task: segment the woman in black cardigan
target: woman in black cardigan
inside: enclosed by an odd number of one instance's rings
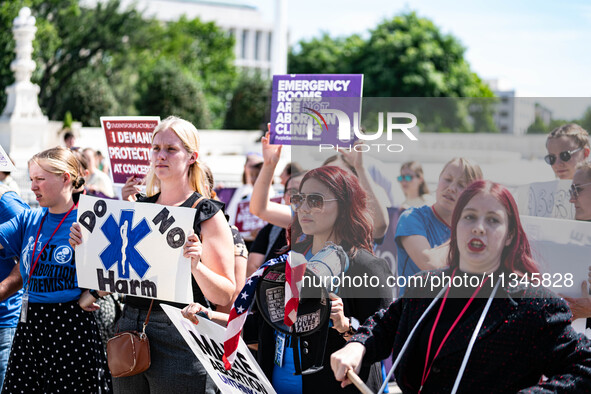
[[[344,386],[350,383],[346,376],[348,370],[358,371],[362,364],[386,358],[392,349],[398,363],[394,373],[401,390],[406,393],[485,392],[591,392],[591,357],[590,342],[583,336],[575,333],[570,325],[571,314],[564,300],[542,287],[527,239],[521,226],[515,202],[506,188],[490,182],[476,181],[461,194],[453,214],[448,269],[420,273],[410,285],[407,295],[367,320],[347,346],[331,356],[331,365],[335,376]],[[457,278],[449,287],[441,279]]]

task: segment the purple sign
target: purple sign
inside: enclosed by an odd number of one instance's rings
[[[291,75],[274,75],[272,100],[270,140],[271,144],[292,145],[318,145],[322,143],[334,143],[342,139],[343,135],[338,135],[339,124],[346,121],[351,126],[355,118],[359,119],[362,93],[363,74],[293,74]]]

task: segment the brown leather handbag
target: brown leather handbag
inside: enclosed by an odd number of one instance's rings
[[[135,331],[127,331],[119,333],[107,341],[107,356],[108,366],[112,376],[116,378],[136,375],[147,370],[151,366],[150,348],[149,341],[145,331],[148,324],[154,300],[152,300],[146,319],[143,325],[142,334]]]

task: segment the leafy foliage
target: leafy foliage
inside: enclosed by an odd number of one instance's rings
[[[224,125],[224,129],[240,129],[244,130],[257,129],[265,129],[266,119],[269,119],[268,113],[270,104],[271,85],[269,81],[262,78],[259,74],[243,73],[234,92],[229,108],[226,114]]]
[[[198,128],[210,128],[210,114],[200,84],[193,76],[188,73],[176,62],[164,58],[151,65],[145,67],[140,71],[139,98],[136,104],[141,115],[158,115],[162,118],[172,115],[178,116],[191,122]]]

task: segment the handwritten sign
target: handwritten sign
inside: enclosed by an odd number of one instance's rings
[[[321,143],[335,142],[339,125],[336,113],[326,113],[326,110],[339,110],[345,113],[353,122],[355,110],[359,115],[361,102],[363,79],[363,75],[357,74],[294,74],[290,75],[273,75],[270,140],[271,144],[293,145],[317,145]],[[340,101],[335,98],[358,98]],[[307,133],[310,127],[313,135],[309,138]]]
[[[520,214],[532,216],[565,219],[574,219],[575,212],[574,205],[569,202],[570,196],[568,191],[571,185],[572,181],[568,180],[554,180],[556,181],[533,183],[521,186],[517,190],[516,197]]]
[[[12,162],[6,153],[2,146],[0,146],[0,171],[5,172],[9,172],[16,171],[16,169]]]
[[[149,170],[152,140],[151,141],[153,131],[160,121],[160,117],[100,117],[101,125],[105,134],[108,147],[108,152],[107,156],[110,162],[111,172],[114,184],[121,186],[125,183],[127,178],[132,175],[141,178],[145,176]]]
[[[196,210],[189,208],[164,206],[156,204],[131,202],[97,198],[81,194],[78,210],[78,221],[82,229],[83,244],[76,246],[76,265],[79,287],[183,303],[192,302],[191,265],[189,259],[183,257],[183,248],[187,236],[193,225]]]
[[[225,335],[226,329],[198,315],[199,324],[195,325],[183,317],[179,309],[168,305],[161,306],[206,370],[212,379],[217,385],[222,393],[235,394],[251,393],[272,394],[276,392],[240,337],[237,356],[232,369],[226,371],[222,360]]]
[[[589,255],[591,248],[591,223],[580,221],[524,216],[520,216],[523,227],[527,235],[535,259],[539,264],[543,279],[547,279],[540,284],[559,294],[574,297],[581,297],[581,284],[588,279],[588,272],[591,262]],[[585,319],[577,319],[572,325],[578,332],[585,333]]]

